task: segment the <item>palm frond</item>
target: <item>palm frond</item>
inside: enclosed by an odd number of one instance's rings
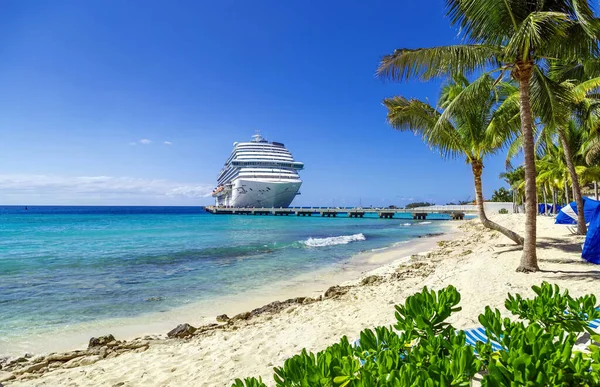
[[[429,48],[409,49],[397,49],[391,54],[383,57],[376,72],[377,76],[381,78],[401,81],[413,78],[418,78],[422,80],[428,80],[433,78],[455,74],[467,74],[492,66],[499,67],[497,57],[501,52],[498,48],[485,45],[454,45]]]
[[[505,161],[505,165],[506,169],[513,169],[512,160],[521,152],[523,145],[523,138],[522,136],[518,136],[509,144],[507,154]]]
[[[473,42],[485,41],[495,45],[501,45],[506,41],[508,36],[512,35],[519,27],[529,12],[529,5],[527,1],[519,0],[497,0],[493,1],[485,0],[446,0],[447,12],[452,24],[460,27],[462,32]]]
[[[509,58],[526,61],[532,59],[528,56],[532,51],[545,45],[551,39],[567,37],[567,31],[570,21],[569,15],[561,12],[532,12],[527,17],[519,27],[519,28],[511,37],[506,46],[506,53]]]
[[[541,120],[545,125],[549,125],[557,127],[565,123],[568,112],[567,108],[568,102],[572,100],[572,94],[570,88],[549,78],[542,70],[535,65],[530,85],[531,92],[532,110]]]
[[[451,122],[448,121],[438,124],[440,120],[440,113],[430,105],[421,101],[414,99],[408,99],[401,96],[384,99],[383,103],[388,110],[387,121],[394,129],[401,131],[409,131],[421,136],[424,142],[431,148],[438,149],[443,157],[456,157],[465,151],[462,141]]]
[[[600,77],[589,79],[579,83],[572,88],[572,94],[575,103],[578,103],[588,96],[592,96],[591,93],[599,90],[600,86]]]

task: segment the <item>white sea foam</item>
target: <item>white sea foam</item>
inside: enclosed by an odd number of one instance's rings
[[[301,242],[305,245],[309,247],[320,247],[338,245],[342,244],[346,244],[357,241],[363,241],[367,238],[361,233],[357,234],[337,236],[336,237],[318,238],[310,238]]]
[[[421,222],[418,224],[430,224],[433,222]]]
[[[404,223],[401,225],[406,226],[410,226],[413,224],[409,223]]]

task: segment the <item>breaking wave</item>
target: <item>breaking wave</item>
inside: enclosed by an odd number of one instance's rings
[[[409,223],[404,223],[401,225],[406,226],[410,226],[413,224]]]
[[[363,241],[367,238],[361,233],[357,234],[337,236],[336,237],[318,238],[310,238],[302,242],[300,242],[309,247],[320,247],[331,246],[335,245],[346,244],[357,241]]]
[[[421,222],[418,224],[430,224],[433,222],[429,222],[425,221],[427,222]]]

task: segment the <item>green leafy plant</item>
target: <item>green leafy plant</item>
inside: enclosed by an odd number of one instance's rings
[[[509,294],[505,304],[506,308],[522,320],[515,322],[507,318],[502,319],[500,312],[486,307],[484,314],[479,316],[479,320],[486,330],[488,336],[503,347],[500,351],[494,352],[490,343],[478,343],[477,349],[488,371],[482,381],[482,386],[568,386],[589,386],[600,385],[600,374],[592,366],[593,358],[580,352],[574,352],[573,348],[580,333],[591,330],[588,325],[591,320],[600,317],[600,312],[596,310],[596,298],[592,295],[576,298],[571,297],[567,291],[561,292],[557,285],[553,286],[545,282],[540,286],[532,286],[536,296],[532,299],[525,299],[518,295],[513,296]]]
[[[508,210],[504,208],[501,209],[497,212],[500,214],[508,214]]]
[[[499,310],[487,307],[479,317],[490,341],[477,343],[476,348],[466,343],[466,333],[457,330],[445,320],[459,310],[460,294],[452,285],[435,292],[426,287],[420,292],[407,298],[404,304],[395,306],[396,324],[392,327],[379,327],[363,330],[357,343],[351,344],[345,336],[337,343],[315,354],[305,350],[285,361],[282,367],[274,368],[274,379],[276,387],[369,387],[373,386],[416,387],[469,386],[477,373],[482,373],[482,386],[600,386],[600,346],[593,344],[589,346],[589,354],[573,350],[579,335],[590,332],[589,321],[600,317],[594,295],[572,298],[568,292],[544,282],[539,286],[534,286],[535,297],[527,300],[519,295],[508,295],[504,306],[519,319],[514,321],[501,315]],[[249,378],[244,381],[237,379],[232,387],[267,387],[260,379]],[[593,341],[600,344],[600,335],[591,335]]]
[[[259,379],[253,378],[247,378],[242,381],[241,379],[236,379],[232,387],[268,387],[264,384],[260,378]]]

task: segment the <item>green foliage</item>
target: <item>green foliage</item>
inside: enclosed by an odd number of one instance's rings
[[[533,299],[523,299],[521,295],[517,294],[514,296],[509,294],[505,304],[506,308],[521,319],[538,324],[551,333],[555,335],[565,330],[578,333],[586,331],[593,333],[588,327],[588,323],[593,320],[600,318],[600,311],[596,310],[596,298],[593,294],[577,298],[570,297],[568,290],[561,293],[557,284],[553,286],[544,281],[541,286],[533,286],[532,288],[536,295]]]
[[[593,359],[573,350],[579,333],[590,330],[588,322],[599,317],[600,313],[596,309],[596,298],[592,295],[576,298],[571,297],[567,291],[561,293],[559,287],[544,282],[541,286],[532,286],[536,296],[532,299],[524,299],[519,295],[513,296],[509,294],[504,306],[521,320],[514,322],[507,318],[502,319],[500,312],[486,307],[484,314],[479,316],[479,320],[486,330],[488,337],[497,342],[504,348],[498,352],[493,352],[491,344],[478,343],[477,350],[488,371],[482,381],[482,386],[503,386],[507,385],[526,386],[591,386],[600,384],[600,373],[592,368]]]
[[[264,384],[260,378],[259,379],[253,378],[247,378],[242,381],[241,379],[236,379],[234,385],[233,383],[232,387],[268,387]]]
[[[434,203],[424,202],[416,202],[408,204],[405,207],[405,209],[409,209],[419,207],[423,207],[435,205]]]
[[[513,198],[513,196],[512,191],[508,190],[501,186],[498,190],[494,190],[490,201],[493,202],[512,202]]]
[[[316,354],[304,350],[275,369],[274,379],[276,387],[369,387],[374,386],[415,387],[470,386],[475,374],[481,373],[483,387],[518,386],[600,386],[600,346],[590,345],[590,354],[573,351],[578,336],[589,329],[588,322],[600,317],[594,295],[575,298],[548,283],[533,287],[536,296],[531,299],[509,294],[505,304],[506,308],[517,317],[517,321],[502,317],[499,311],[486,307],[479,319],[490,339],[498,343],[503,349],[495,352],[491,342],[478,342],[476,349],[466,343],[466,333],[457,330],[445,320],[459,310],[460,294],[452,285],[436,292],[425,288],[420,292],[407,298],[404,304],[395,306],[396,323],[394,327],[378,327],[361,331],[359,342],[352,346],[345,336],[337,343]],[[266,387],[260,379],[249,378],[242,381],[238,379],[232,387]],[[600,342],[600,335],[591,335],[593,341]]]
[[[501,209],[497,212],[500,214],[508,214],[508,210],[504,208]]]
[[[428,290],[426,286],[423,291],[414,295],[407,297],[404,305],[395,305],[396,312],[395,315],[397,322],[395,328],[408,334],[414,338],[430,337],[441,334],[447,335],[447,329],[453,329],[445,320],[454,312],[459,311],[463,308],[456,307],[460,301],[460,293],[451,285],[437,292]]]

